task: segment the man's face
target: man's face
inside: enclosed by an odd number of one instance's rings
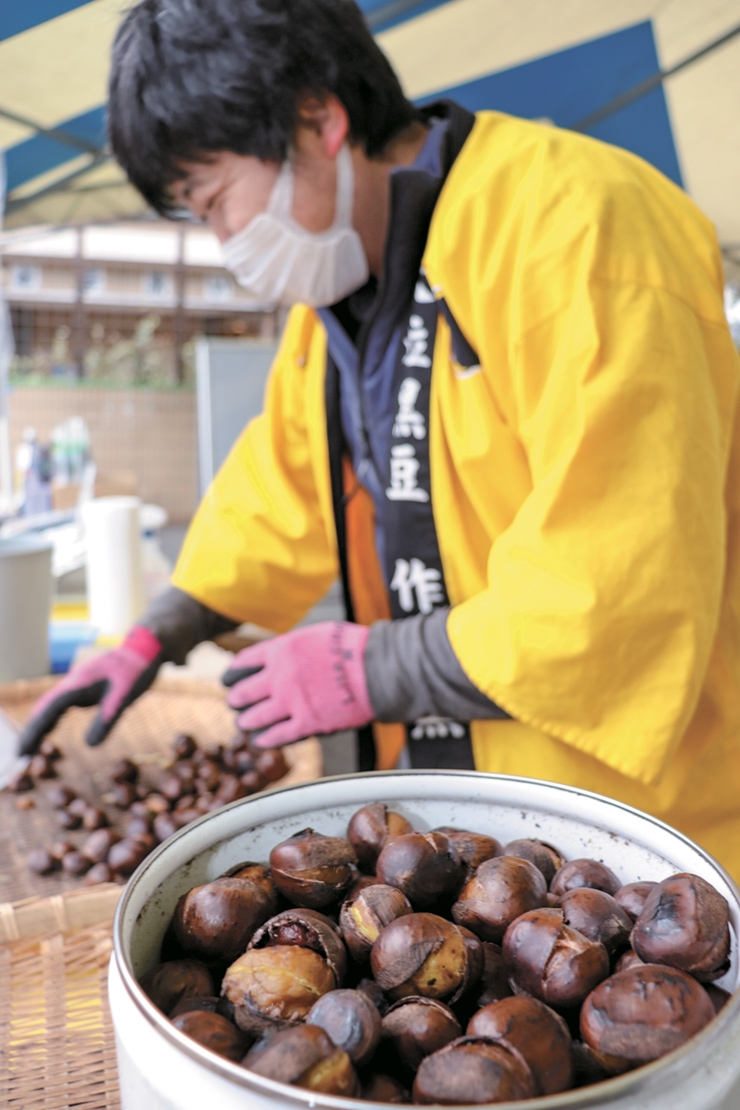
[[[224,151],[210,155],[207,162],[182,164],[186,176],[173,184],[172,191],[176,204],[189,209],[195,217],[207,223],[222,243],[245,228],[254,217],[266,209],[280,169],[278,163],[261,161],[255,157]],[[334,159],[325,155],[318,145],[309,141],[296,150],[294,157],[294,175],[293,218],[309,231],[320,232],[331,226],[334,216],[336,185],[336,169]]]

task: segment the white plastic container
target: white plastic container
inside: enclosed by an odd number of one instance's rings
[[[87,556],[87,590],[90,612],[90,622],[103,637],[119,637],[124,635],[144,610],[145,600],[141,541],[140,501],[137,497],[113,496],[93,499],[84,504],[81,511],[85,529]]]
[[[325,834],[344,835],[349,817],[366,802],[383,800],[422,830],[446,823],[493,835],[502,841],[531,835],[555,844],[569,859],[586,856],[602,860],[625,881],[659,880],[677,871],[691,871],[710,881],[729,901],[733,934],[732,970],[721,984],[733,991],[738,984],[737,938],[740,931],[740,891],[717,862],[681,834],[637,810],[587,792],[533,780],[468,772],[410,771],[338,777],[256,796],[230,805],[185,828],[154,852],[133,875],[117,909],[108,993],[116,1035],[123,1110],[274,1110],[278,1107],[330,1107],[342,1110],[377,1104],[320,1095],[263,1079],[213,1054],[178,1031],[146,997],[136,981],[157,959],[161,940],[179,895],[244,860],[267,861],[271,846],[308,825]],[[594,1086],[526,1102],[499,1104],[510,1108],[632,1110],[739,1110],[740,1094],[734,1089],[740,1078],[740,991],[701,1033],[676,1052],[641,1069]]]
[[[0,682],[5,682],[40,677],[49,674],[49,624],[52,600],[52,544],[47,540],[31,535],[21,535],[16,537],[0,539]]]

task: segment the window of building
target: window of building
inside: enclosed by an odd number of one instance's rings
[[[162,297],[171,295],[172,291],[172,280],[171,275],[163,271],[155,270],[144,273],[144,290],[147,295],[154,297]]]
[[[21,264],[12,266],[10,274],[10,285],[12,289],[19,291],[35,291],[40,289],[42,285],[42,270],[40,266]]]
[[[104,292],[106,287],[106,276],[105,271],[101,268],[96,267],[94,268],[85,268],[83,275],[83,280],[82,284],[84,293],[91,293],[95,294]]]
[[[221,302],[230,301],[233,297],[233,291],[234,287],[231,278],[225,275],[210,275],[205,277],[204,282],[204,293],[206,300]]]

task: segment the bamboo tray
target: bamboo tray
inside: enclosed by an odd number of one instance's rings
[[[151,689],[126,711],[106,741],[97,748],[88,748],[83,739],[96,709],[72,709],[65,714],[51,736],[65,756],[58,764],[60,779],[38,783],[34,792],[35,808],[18,810],[15,795],[0,791],[0,905],[35,896],[46,897],[80,888],[81,880],[58,873],[39,877],[28,870],[26,860],[32,848],[47,847],[62,838],[81,843],[85,836],[79,832],[61,833],[46,797],[47,789],[61,783],[69,786],[91,803],[104,809],[113,825],[121,828],[122,813],[106,801],[110,787],[109,771],[113,762],[126,756],[139,764],[144,776],[154,778],[170,758],[169,745],[176,732],[191,732],[199,744],[229,741],[235,730],[233,711],[226,705],[223,687],[216,680],[199,680],[160,676]],[[276,786],[285,786],[318,778],[324,773],[320,743],[312,738],[284,748],[290,771]],[[37,698],[58,679],[41,679],[0,685],[0,706],[20,724],[27,719]]]
[[[80,880],[57,873],[43,877],[32,874],[25,863],[28,852],[60,838],[83,839],[79,833],[61,834],[44,793],[57,781],[37,784],[34,809],[17,810],[15,795],[0,791],[0,1109],[22,1110],[116,1110],[120,1107],[114,1037],[107,999],[107,968],[112,946],[112,920],[123,887],[112,884],[85,889]],[[114,824],[120,821],[120,813],[105,803],[111,763],[125,756],[154,772],[167,760],[171,738],[179,731],[190,731],[199,743],[227,742],[234,732],[234,716],[226,705],[220,682],[163,677],[126,712],[107,740],[95,750],[85,746],[84,735],[95,710],[70,710],[51,735],[65,755],[59,764],[60,781],[90,801],[105,808]],[[320,744],[312,738],[284,749],[290,771],[275,787],[319,778],[323,770]],[[41,679],[0,685],[0,706],[21,724],[28,717],[37,698],[57,680]]]

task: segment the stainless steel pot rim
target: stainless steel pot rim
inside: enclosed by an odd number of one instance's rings
[[[180,830],[151,853],[130,878],[116,909],[113,933],[115,962],[125,989],[133,1003],[151,1025],[172,1044],[203,1067],[247,1090],[257,1091],[277,1103],[313,1108],[326,1106],[328,1110],[347,1110],[347,1098],[314,1093],[261,1077],[205,1048],[178,1030],[144,993],[134,975],[129,955],[124,949],[122,929],[128,903],[136,882],[173,843],[218,814],[262,801],[271,795],[302,791],[332,783],[355,782],[359,779],[410,778],[436,777],[509,782],[541,787],[607,804],[623,812],[631,813],[678,838],[698,852],[721,874],[740,902],[740,889],[721,865],[689,838],[651,815],[618,801],[578,788],[531,778],[473,771],[419,769],[368,772],[330,777],[269,791],[230,803],[214,813],[207,814]],[[496,1104],[497,1110],[515,1110],[525,1104],[541,1110],[576,1109],[585,1104],[590,1106],[629,1094],[631,1089],[643,1086],[675,1064],[695,1065],[691,1070],[699,1070],[710,1046],[724,1034],[724,1030],[740,1012],[740,989],[736,989],[731,998],[711,1022],[683,1046],[651,1063],[595,1085],[528,1100]],[[376,1108],[385,1104],[352,1098],[352,1106]]]

